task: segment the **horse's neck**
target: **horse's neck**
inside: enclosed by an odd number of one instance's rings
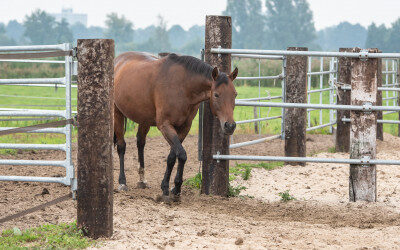
[[[207,80],[203,79],[196,78],[188,81],[186,86],[188,86],[187,92],[189,97],[191,101],[190,102],[195,105],[201,103],[201,102],[209,99],[210,97],[211,86],[209,84]]]

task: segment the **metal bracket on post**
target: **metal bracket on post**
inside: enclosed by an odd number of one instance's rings
[[[368,60],[368,54],[369,54],[368,50],[364,49],[360,51],[359,56],[360,60],[364,61]]]
[[[221,58],[222,57],[221,53],[218,53],[218,58]],[[221,49],[223,48],[220,46],[217,47],[219,51]]]
[[[371,113],[372,112],[372,108],[373,106],[371,102],[365,102],[362,107],[363,107],[363,111],[367,113]]]
[[[362,156],[360,160],[363,167],[367,167],[369,164],[371,159],[370,156]]]
[[[220,154],[219,150],[218,152],[217,150],[217,156],[221,155]],[[221,160],[217,159],[217,163],[221,162],[219,161]]]

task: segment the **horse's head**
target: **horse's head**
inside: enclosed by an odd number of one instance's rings
[[[219,73],[217,66],[213,70],[212,75],[213,81],[211,89],[210,100],[210,105],[212,113],[219,119],[222,129],[225,134],[232,135],[236,127],[236,124],[233,117],[233,113],[235,106],[235,100],[237,93],[234,86],[233,81],[236,77],[238,73],[237,67],[233,72],[228,75],[224,73]]]

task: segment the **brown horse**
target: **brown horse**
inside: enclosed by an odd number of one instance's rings
[[[236,67],[232,73],[228,75],[194,57],[188,56],[179,56],[175,54],[159,59],[145,53],[133,52],[126,52],[116,58],[114,71],[115,79],[114,95],[115,99],[114,126],[114,144],[116,144],[120,162],[119,189],[127,190],[124,168],[124,159],[126,144],[124,140],[124,135],[127,118],[139,124],[137,135],[138,156],[140,165],[138,187],[143,188],[147,187],[144,175],[144,157],[143,153],[147,134],[151,126],[156,126],[170,145],[171,149],[167,159],[167,167],[161,187],[163,193],[162,200],[169,200],[169,182],[172,170],[178,157],[178,167],[176,177],[174,181],[176,187],[171,191],[174,198],[179,199],[182,182],[184,165],[187,159],[186,152],[181,144],[188,133],[201,101],[209,100],[212,113],[219,118],[223,132],[230,135],[234,132],[236,125],[233,118],[233,112],[237,93],[232,81],[236,78],[238,71]]]

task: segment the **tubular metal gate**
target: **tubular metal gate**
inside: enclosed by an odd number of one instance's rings
[[[60,78],[1,79],[0,80],[0,85],[40,87],[60,87],[65,88],[65,110],[20,109],[14,108],[0,108],[0,117],[29,117],[24,120],[41,120],[37,117],[46,117],[43,119],[51,119],[55,118],[68,120],[72,120],[71,87],[77,86],[72,84],[72,76],[77,73],[77,65],[72,59],[73,51],[71,44],[67,44],[51,45],[25,46],[14,46],[0,47],[0,53],[1,62],[38,63],[65,64],[65,76]],[[0,181],[17,181],[38,182],[59,183],[70,186],[72,191],[76,191],[77,185],[74,168],[71,155],[71,133],[72,125],[69,123],[63,127],[38,129],[27,133],[56,133],[65,135],[65,144],[22,144],[0,143],[0,149],[26,149],[49,150],[59,150],[64,151],[66,155],[65,159],[60,161],[50,160],[22,160],[0,159],[0,165],[55,166],[65,168],[65,176],[61,177],[16,176],[0,176]],[[61,99],[54,97],[44,97],[13,95],[0,94],[3,97],[24,98],[31,99],[37,98],[50,99]],[[59,56],[64,56],[64,61],[42,60],[28,60],[32,58],[43,58]],[[13,127],[0,127],[0,131],[4,131],[14,129]],[[49,107],[49,105],[38,105],[44,107]],[[18,106],[30,106],[28,105],[15,105]]]
[[[310,127],[310,122],[307,130],[316,129],[328,126],[332,126],[336,123],[333,119],[335,110],[383,111],[387,111],[385,114],[400,112],[400,108],[396,104],[399,88],[394,88],[400,84],[397,81],[398,61],[400,57],[400,53],[369,53],[363,50],[359,53],[345,52],[295,51],[264,50],[229,49],[219,48],[212,48],[211,53],[236,55],[241,53],[242,57],[259,58],[259,57],[278,56],[283,57],[283,69],[285,68],[286,56],[291,55],[314,57],[320,57],[320,72],[312,72],[309,65],[308,76],[309,88],[311,82],[310,80],[312,75],[320,75],[320,89],[316,90],[308,90],[308,97],[311,93],[320,92],[319,104],[310,104],[310,96],[307,103],[285,103],[285,98],[283,94],[283,103],[265,102],[253,102],[256,100],[260,101],[260,98],[242,99],[236,100],[236,106],[269,107],[279,107],[283,110],[286,108],[303,108],[308,110],[308,114],[314,110],[320,110],[320,125],[312,127]],[[347,57],[364,59],[371,58],[379,58],[384,59],[386,64],[385,68],[386,70],[381,73],[386,74],[386,80],[382,87],[377,88],[381,91],[386,91],[386,98],[383,99],[389,104],[389,100],[393,100],[393,106],[371,106],[365,105],[361,106],[353,105],[336,105],[334,102],[334,86],[337,76],[337,57]],[[337,159],[327,158],[293,157],[260,156],[244,155],[221,155],[218,153],[212,156],[214,160],[241,160],[264,161],[306,162],[337,163],[360,164],[367,165],[371,164],[392,165],[400,165],[400,161],[396,160],[384,160],[364,158],[360,159]],[[322,109],[330,110],[329,123],[323,125],[322,116]],[[330,95],[329,104],[322,104],[322,92],[329,91]],[[324,71],[323,62],[323,57],[331,57],[329,71]],[[323,86],[323,75],[329,74],[329,87],[324,89]],[[263,139],[242,143],[238,146],[244,146],[266,141]],[[399,121],[378,120],[378,122],[385,123],[399,123]],[[388,71],[388,61],[392,61],[392,70]],[[342,86],[343,89],[351,89],[351,86]],[[396,93],[389,97],[388,91]],[[392,81],[390,84],[388,74],[392,74],[390,77]],[[284,112],[282,112],[282,119],[284,125]],[[281,87],[285,88],[284,80]],[[285,74],[285,70],[283,70],[283,77]],[[277,138],[281,137],[280,134]]]

